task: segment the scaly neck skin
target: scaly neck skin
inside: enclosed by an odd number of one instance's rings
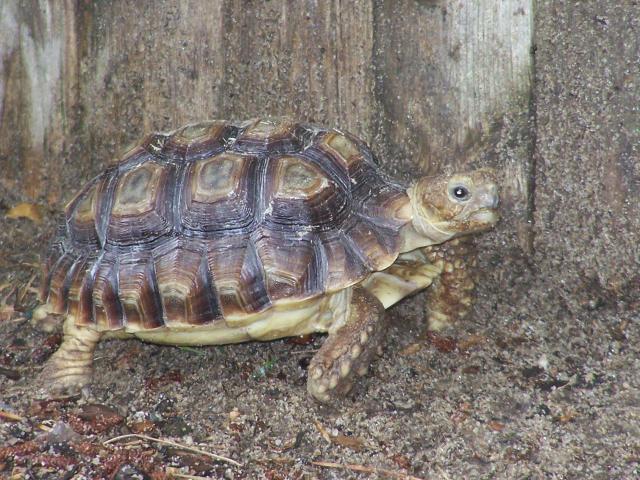
[[[438,229],[436,225],[428,222],[416,197],[413,185],[406,190],[410,201],[407,207],[411,209],[411,219],[401,230],[401,236],[402,242],[401,249],[401,253],[408,252],[420,248],[441,243],[453,238],[454,234]]]

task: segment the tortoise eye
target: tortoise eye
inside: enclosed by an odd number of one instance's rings
[[[451,188],[450,192],[452,197],[458,200],[464,201],[469,199],[470,197],[470,193],[469,191],[466,187],[459,185]]]

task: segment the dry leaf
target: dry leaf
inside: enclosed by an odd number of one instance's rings
[[[473,347],[474,347],[483,343],[487,340],[483,335],[471,335],[466,337],[458,342],[458,348],[462,351],[466,351]]]
[[[331,436],[329,433],[320,422],[316,420],[314,422],[317,429],[323,438],[329,443],[331,443]]]
[[[315,425],[322,437],[328,442],[337,445],[353,449],[354,450],[360,450],[364,448],[364,440],[359,437],[348,436],[340,434],[336,435],[332,435],[319,421],[315,421]]]
[[[496,421],[492,420],[488,422],[488,425],[491,430],[499,432],[500,431],[504,430],[505,426],[503,423]]]
[[[331,441],[332,443],[358,451],[364,449],[364,440],[359,437],[342,435],[341,433],[337,435],[331,435]]]
[[[16,205],[9,210],[6,214],[6,218],[15,219],[26,218],[38,224],[42,223],[43,215],[43,208],[39,205],[24,202]]]
[[[575,419],[578,415],[575,411],[569,410],[565,412],[564,412],[557,417],[554,418],[554,420],[560,423],[568,423]]]

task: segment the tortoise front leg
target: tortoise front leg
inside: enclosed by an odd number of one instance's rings
[[[423,250],[430,262],[442,264],[442,272],[429,289],[427,304],[428,310],[428,328],[434,330],[441,330],[446,327],[454,324],[468,314],[472,303],[474,287],[474,283],[471,276],[475,262],[475,253],[466,239],[456,239],[442,244],[424,248]]]
[[[64,336],[63,341],[59,348],[48,361],[40,377],[47,392],[54,395],[70,395],[79,393],[82,388],[90,383],[92,374],[93,354],[102,334],[91,327],[76,326],[74,318],[69,315],[64,322]]]
[[[361,285],[368,291],[381,301],[386,309],[403,299],[430,286],[435,278],[442,273],[442,262],[430,263],[422,251],[417,250],[401,254],[397,261],[385,270],[372,273]]]
[[[384,331],[384,308],[378,299],[366,290],[359,287],[354,287],[345,323],[339,328],[329,331],[329,335],[320,349],[312,359],[309,367],[307,387],[309,393],[316,399],[322,402],[329,401],[332,396],[345,396],[352,387],[356,375],[363,376],[367,371],[370,363],[379,350]]]

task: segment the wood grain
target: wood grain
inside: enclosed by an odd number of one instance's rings
[[[380,113],[376,133],[387,167],[400,174],[404,171],[433,173],[454,168],[464,169],[481,164],[499,167],[503,174],[503,204],[518,232],[518,242],[523,249],[529,250],[531,242],[529,227],[532,216],[531,187],[531,128],[529,117],[533,69],[531,51],[533,39],[533,9],[531,0],[489,0],[480,2],[399,0],[377,4],[374,12],[376,64],[376,90]]]

